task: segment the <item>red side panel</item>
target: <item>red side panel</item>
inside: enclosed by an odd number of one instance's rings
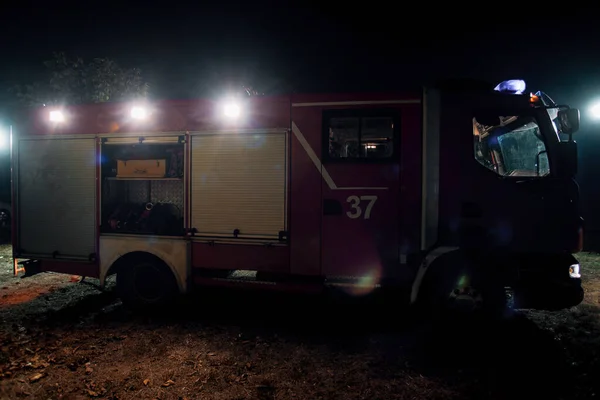
[[[400,195],[400,158],[398,154],[402,135],[396,125],[396,133],[393,143],[393,158],[371,162],[364,162],[360,159],[332,160],[324,159],[323,165],[331,177],[331,182],[323,182],[323,201],[340,208],[325,213],[322,224],[322,266],[324,274],[331,277],[362,277],[377,283],[384,277],[395,274],[400,268],[399,257],[399,237],[401,226],[399,219],[399,211],[402,206],[402,199]],[[374,107],[369,105],[360,107],[344,107],[351,119],[362,114],[362,110]],[[387,106],[388,110],[372,114],[377,117],[386,117],[399,114],[399,109]],[[320,117],[323,111],[316,108],[315,113]],[[399,117],[396,124],[401,122]]]
[[[321,183],[322,179],[320,169],[311,158],[310,151],[314,157],[319,157],[321,150],[321,118],[310,117],[315,113],[310,109],[301,107],[292,107],[292,114],[290,204],[290,266],[290,273],[304,275],[319,275],[321,271],[320,253],[321,249],[321,220],[322,216]]]
[[[285,97],[259,97],[239,100],[243,115],[235,120],[223,118],[223,102],[207,100],[157,101],[143,106],[149,110],[149,117],[141,121],[133,120],[130,116],[131,108],[135,105],[130,103],[109,103],[73,106],[61,110],[65,116],[65,123],[57,124],[50,123],[49,118],[50,107],[45,107],[34,110],[18,122],[19,132],[29,135],[64,134],[79,135],[84,134],[115,133],[182,132],[186,131],[217,130],[231,128],[276,128],[289,126],[289,99]]]
[[[293,100],[292,115],[294,132],[292,146],[292,194],[291,205],[292,271],[304,273],[308,271],[332,277],[369,277],[376,281],[385,278],[400,278],[405,272],[402,263],[406,261],[406,255],[419,250],[421,178],[421,103],[419,94],[412,95],[380,98],[363,97],[327,99],[321,96],[297,98]],[[360,114],[363,110],[373,118],[392,116],[397,123],[393,159],[365,162],[348,159],[338,161],[325,158],[323,150],[324,142],[324,120],[330,111],[353,117],[355,111]]]
[[[287,267],[289,255],[289,247],[285,246],[272,246],[241,244],[222,244],[192,243],[192,265],[196,268],[227,269],[235,269],[254,270],[268,272],[287,272]]]

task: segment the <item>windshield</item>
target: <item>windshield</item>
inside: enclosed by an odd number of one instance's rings
[[[479,163],[502,176],[521,177],[538,177],[550,174],[548,158],[545,143],[536,119],[532,116],[510,116],[498,118],[498,124],[486,125],[479,123],[474,117],[473,122],[473,131],[475,147],[475,157]]]
[[[560,124],[558,120],[558,113],[559,109],[557,108],[547,108],[546,111],[552,123],[554,129],[557,134],[561,132],[559,128]]]

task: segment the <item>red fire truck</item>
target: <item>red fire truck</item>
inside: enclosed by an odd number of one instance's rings
[[[581,250],[583,229],[578,207],[578,187],[574,179],[577,162],[576,143],[571,139],[579,125],[579,110],[556,104],[545,94],[525,92],[524,81],[512,80],[488,89],[438,86],[413,92],[378,94],[325,94],[129,103],[114,103],[40,108],[18,114],[12,127],[13,255],[26,268],[26,275],[50,271],[105,279],[116,272],[118,290],[124,302],[137,306],[157,305],[199,285],[251,286],[274,289],[308,291],[336,287],[356,297],[381,288],[395,288],[411,304],[435,307],[505,307],[509,298],[514,307],[556,309],[577,305],[583,298],[578,260],[571,254]]]

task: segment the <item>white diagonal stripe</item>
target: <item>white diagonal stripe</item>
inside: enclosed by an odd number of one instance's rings
[[[387,187],[337,187],[337,186],[321,161],[308,142],[296,124],[292,120],[292,131],[323,178],[331,190],[361,190],[365,189],[374,190],[387,190]]]

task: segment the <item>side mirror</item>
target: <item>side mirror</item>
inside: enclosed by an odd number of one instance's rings
[[[558,110],[558,118],[560,126],[561,133],[569,135],[573,134],[579,130],[580,120],[580,113],[579,109],[573,108],[562,110]]]

